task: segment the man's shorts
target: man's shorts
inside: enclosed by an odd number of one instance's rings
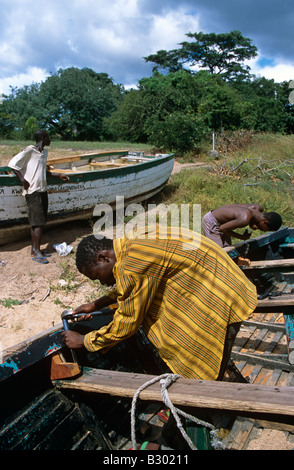
[[[215,218],[212,213],[212,211],[211,211],[206,214],[205,215],[202,220],[202,225],[204,236],[205,236],[213,241],[222,247],[230,246],[231,244],[231,238],[222,233],[219,229],[220,225],[218,221]]]
[[[47,217],[48,207],[48,195],[47,191],[45,192],[39,192],[37,191],[33,193],[25,195],[27,210],[30,226],[35,227],[39,227],[45,225]]]

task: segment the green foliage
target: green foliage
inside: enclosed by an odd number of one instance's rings
[[[18,300],[10,298],[6,298],[8,299],[0,300],[0,303],[3,307],[8,308],[13,308],[14,305],[18,305],[21,303]]]
[[[207,133],[207,128],[201,118],[193,114],[185,114],[178,111],[168,115],[167,114],[164,120],[159,120],[157,115],[151,117],[146,120],[145,126],[148,137],[148,142],[158,148],[178,152],[186,152],[190,151],[204,138]]]
[[[127,91],[120,85],[115,85],[107,73],[97,73],[88,68],[78,69],[73,67],[59,71],[40,84],[11,89],[11,94],[5,97],[0,105],[0,138],[32,139],[35,128],[47,129],[53,139],[83,141],[118,140],[151,145],[165,152],[172,151],[179,155],[193,151],[211,137],[212,132],[222,135],[225,131],[247,130],[257,132],[294,133],[294,106],[289,103],[289,86],[288,82],[276,83],[263,77],[250,76],[250,70],[245,61],[257,55],[257,50],[250,39],[243,37],[239,31],[218,34],[188,33],[187,37],[193,40],[183,42],[177,50],[160,51],[144,59],[155,64],[153,76],[140,79],[137,89]],[[164,74],[158,72],[159,67],[169,72]]]
[[[116,111],[108,118],[104,118],[104,133],[111,139],[116,140],[120,138],[132,142],[141,142],[143,143],[147,141],[147,136],[144,129],[145,120],[148,113],[148,109],[145,105],[140,92],[137,90],[132,90],[127,93]]]
[[[39,85],[34,85],[20,89],[12,89],[12,93],[3,102],[1,106],[6,119],[11,115],[10,126],[19,131],[19,138],[29,138],[31,134],[32,119],[36,120],[33,127],[45,129],[52,135],[57,134],[61,135],[63,139],[98,140],[103,136],[103,119],[115,111],[122,98],[123,91],[120,85],[114,85],[112,80],[106,73],[96,73],[90,69],[69,68],[65,70],[61,69]]]
[[[159,67],[174,72],[182,69],[184,64],[187,64],[189,68],[196,66],[201,68],[208,69],[211,74],[219,74],[227,80],[245,79],[249,73],[249,67],[244,65],[244,61],[257,56],[257,48],[253,45],[251,40],[242,36],[241,32],[235,30],[228,33],[223,33],[219,34],[213,33],[206,34],[202,32],[196,33],[189,33],[185,35],[196,40],[193,42],[186,41],[181,44],[181,48],[169,51],[160,51],[145,58],[146,62],[152,62],[156,64],[153,70],[158,70]]]
[[[25,139],[26,138],[32,140],[35,132],[38,130],[37,121],[35,117],[29,117],[25,123],[23,131]]]

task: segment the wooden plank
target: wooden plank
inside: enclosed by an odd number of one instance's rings
[[[113,166],[114,167],[124,167],[131,163],[127,161],[125,163],[121,163],[106,161],[102,161],[104,162],[92,162],[88,165],[95,167]]]
[[[288,362],[288,356],[277,354],[279,355],[271,354],[261,354],[263,353],[258,354],[242,352],[233,351],[231,354],[232,359],[235,361],[242,361],[246,360],[246,362],[253,364],[259,364],[272,369],[272,368],[276,369],[277,368],[287,371],[294,372],[294,366]]]
[[[274,387],[251,384],[241,384],[227,382],[209,381],[178,378],[168,389],[169,396],[174,405],[208,408],[254,413],[268,413],[282,415],[294,415],[294,396],[292,387]],[[83,376],[75,380],[59,380],[54,382],[57,388],[62,389],[80,390],[92,393],[108,394],[112,396],[127,397],[132,398],[138,389],[156,376],[85,368]],[[162,401],[160,386],[159,381],[141,391],[139,400]]]
[[[97,158],[106,157],[110,158],[111,156],[116,157],[127,154],[129,150],[115,150],[113,151],[97,152],[95,153],[83,154],[65,157],[50,157],[47,161],[47,165],[57,164],[64,163],[79,161],[79,160]]]
[[[292,270],[294,270],[294,260],[293,258],[291,259],[285,259],[271,260],[251,261],[250,265],[241,266],[242,271],[261,270],[265,270],[269,271],[274,270],[282,271],[287,270],[287,271]]]
[[[294,294],[285,294],[275,297],[267,298],[258,300],[258,304],[254,312],[265,312],[265,311],[273,313],[276,312],[290,313],[294,311]]]
[[[249,320],[245,320],[242,322],[242,326],[260,328],[265,328],[269,331],[280,332],[285,332],[286,331],[284,323],[265,322],[253,321]]]
[[[10,422],[5,425],[0,432],[0,450],[15,449],[30,449],[46,438],[48,431],[58,425],[70,411],[73,405],[70,401],[65,399],[61,393],[53,390],[52,390],[39,397],[26,408],[24,409]]]

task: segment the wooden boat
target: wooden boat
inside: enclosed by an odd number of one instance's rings
[[[61,324],[4,352],[0,369],[1,413],[0,448],[4,450],[31,449],[65,449],[128,450],[133,446],[135,432],[135,444],[157,440],[163,427],[157,412],[167,406],[163,401],[161,379],[165,378],[165,366],[141,329],[135,336],[111,349],[106,354],[78,352],[78,367],[71,355],[71,351],[62,345],[61,334],[64,326]],[[293,316],[294,302],[293,286],[294,282],[293,229],[284,228],[276,232],[237,245],[228,250],[228,255],[237,261],[241,257],[252,258],[251,263],[240,267],[256,285],[259,297],[258,307],[250,319],[244,322],[236,338],[226,373],[222,381],[202,381],[178,378],[167,388],[171,404],[193,416],[213,416],[211,422],[215,428],[217,441],[226,449],[243,450],[255,448],[264,433],[283,433],[283,449],[293,448],[294,416],[294,365],[288,354],[289,342],[285,318]],[[205,425],[200,426],[188,420],[187,434],[197,449],[210,449],[213,443]],[[111,320],[112,309],[104,309],[96,318],[100,326]],[[272,436],[268,448],[281,449]],[[134,409],[134,399],[140,390],[139,396]]]
[[[71,180],[64,182],[56,177],[48,177],[49,210],[47,226],[50,226],[78,219],[93,217],[93,210],[95,206],[105,204],[115,208],[118,196],[123,197],[125,206],[129,204],[142,202],[158,193],[168,181],[174,165],[174,154],[169,154],[152,156],[145,155],[141,152],[117,151],[82,155],[71,157],[50,159],[47,161],[49,170],[67,174]],[[24,198],[22,194],[22,187],[18,179],[8,167],[0,167],[0,245],[19,239],[24,233],[28,233],[29,228]]]

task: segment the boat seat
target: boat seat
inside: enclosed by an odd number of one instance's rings
[[[278,312],[286,314],[290,314],[294,313],[294,294],[282,294],[275,297],[270,297],[258,300],[258,304],[255,310],[256,313],[266,312],[273,313]]]
[[[285,272],[294,271],[294,259],[292,258],[290,259],[265,260],[257,261],[251,261],[249,265],[244,265],[239,267],[244,271],[250,272],[253,271],[274,271]]]
[[[169,397],[174,405],[211,409],[230,410],[237,412],[243,411],[255,413],[274,413],[293,416],[294,410],[294,402],[293,387],[284,386],[280,387],[217,381],[188,379],[180,377],[168,389]],[[158,376],[109,370],[95,369],[84,367],[83,375],[74,380],[64,379],[53,381],[54,385],[61,390],[71,390],[108,395],[127,398],[132,398],[140,387],[147,385],[139,394],[140,400],[162,402],[161,387],[159,380],[149,385],[147,383],[154,380]]]
[[[128,166],[127,165],[127,163],[122,163],[106,161],[101,161],[103,162],[90,162],[89,165],[92,166],[96,167],[105,166],[122,167]]]

